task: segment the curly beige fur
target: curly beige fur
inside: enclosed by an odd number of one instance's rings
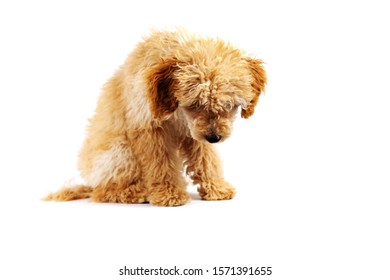
[[[155,31],[139,44],[111,79],[105,84],[98,102],[95,114],[90,120],[86,138],[79,155],[78,167],[86,185],[65,188],[48,196],[47,200],[63,201],[90,197],[97,202],[138,203],[148,202],[154,205],[169,206],[183,205],[190,199],[189,195],[186,191],[187,181],[183,174],[183,170],[197,186],[201,198],[207,200],[221,200],[234,198],[235,189],[224,180],[221,164],[213,144],[224,140],[230,136],[233,122],[240,106],[242,118],[248,118],[253,114],[258,98],[266,83],[266,77],[262,61],[248,57],[241,51],[222,41],[189,34],[181,30],[171,32]]]

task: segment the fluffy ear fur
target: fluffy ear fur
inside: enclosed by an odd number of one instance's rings
[[[249,103],[247,104],[246,108],[242,108],[241,113],[241,117],[245,118],[249,118],[254,113],[254,109],[258,101],[259,97],[260,94],[263,93],[265,89],[265,85],[267,81],[266,73],[263,67],[263,61],[255,59],[249,58],[244,59],[248,62],[248,66],[250,70],[253,77],[252,88],[252,92],[253,96]]]
[[[162,119],[168,116],[175,111],[178,106],[178,102],[175,97],[174,93],[176,85],[176,80],[174,76],[174,72],[177,68],[177,61],[172,59],[170,60],[163,60],[158,64],[150,69],[146,74],[147,88],[147,96],[149,103],[151,112],[156,119]]]

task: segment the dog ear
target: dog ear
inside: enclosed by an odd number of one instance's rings
[[[174,93],[176,85],[176,80],[174,76],[174,73],[177,68],[177,61],[173,59],[168,60],[162,60],[158,65],[154,66],[146,73],[147,89],[147,96],[149,103],[151,112],[156,119],[162,119],[168,116],[175,111],[178,106],[178,102],[175,97]]]
[[[246,61],[253,77],[253,80],[251,85],[252,87],[252,98],[248,103],[246,107],[241,109],[241,117],[245,118],[249,118],[254,113],[254,109],[258,101],[260,94],[264,92],[265,88],[265,85],[267,81],[267,78],[265,70],[263,67],[263,61],[255,59],[249,58],[245,58]]]

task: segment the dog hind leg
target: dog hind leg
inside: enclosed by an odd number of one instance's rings
[[[137,161],[133,154],[130,144],[126,139],[119,138],[112,143],[108,149],[98,152],[92,151],[80,157],[79,166],[81,173],[87,184],[94,187],[91,196],[92,201],[99,202],[124,203],[142,203],[146,202],[146,190],[142,178],[141,170]]]
[[[91,197],[92,201],[97,202],[122,203],[143,203],[147,202],[147,193],[145,188],[142,183],[125,184],[123,183],[120,184],[116,183],[109,183],[105,185],[97,186],[93,191]]]

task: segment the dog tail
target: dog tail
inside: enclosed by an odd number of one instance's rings
[[[68,201],[72,200],[83,199],[91,197],[91,196],[93,189],[92,187],[83,185],[74,185],[76,186],[62,188],[58,191],[54,193],[51,193],[42,200],[47,201]]]

